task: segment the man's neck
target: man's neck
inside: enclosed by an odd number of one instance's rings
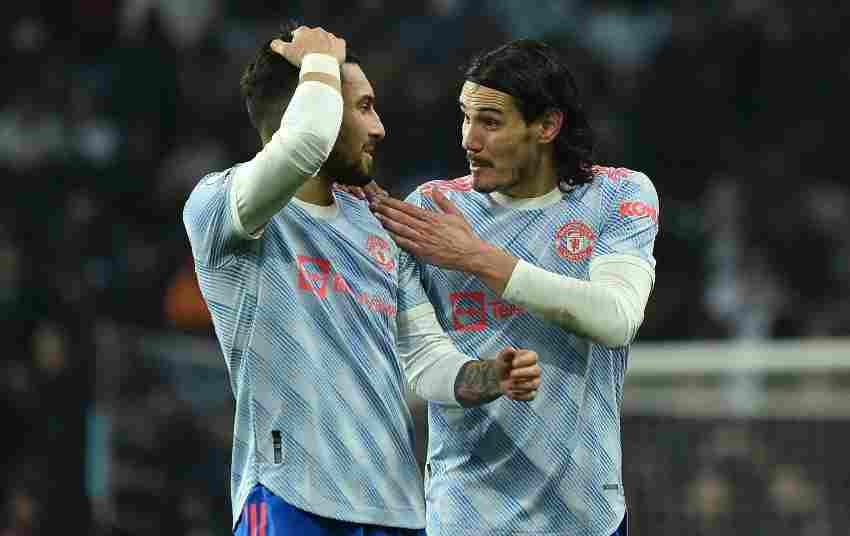
[[[556,170],[550,158],[543,158],[535,168],[526,170],[527,176],[523,178],[518,182],[500,193],[515,198],[533,198],[540,197],[547,194],[558,186],[559,180]]]
[[[334,198],[332,192],[332,181],[324,177],[320,174],[305,181],[299,189],[295,192],[294,197],[304,202],[321,206],[329,206],[334,204]]]

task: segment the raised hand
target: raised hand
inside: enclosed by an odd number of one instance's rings
[[[305,55],[312,53],[326,54],[334,57],[340,65],[345,61],[346,53],[346,41],[320,27],[312,28],[305,26],[300,26],[292,32],[292,41],[288,42],[278,39],[273,40],[270,46],[272,50],[299,68]]]
[[[382,198],[374,200],[371,207],[377,217],[399,246],[427,263],[455,270],[470,271],[467,263],[487,248],[487,244],[477,236],[470,225],[454,204],[439,192],[435,190],[433,198],[442,212],[420,208],[408,203],[390,198]]]
[[[434,190],[431,196],[440,211],[427,210],[390,197],[372,199],[370,207],[383,226],[401,248],[417,257],[422,262],[475,275],[498,295],[502,294],[518,261],[515,257],[485,241],[478,235],[457,207],[441,192]]]

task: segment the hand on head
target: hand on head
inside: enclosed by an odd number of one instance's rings
[[[333,56],[341,64],[345,61],[346,53],[346,41],[320,27],[312,28],[305,26],[300,26],[292,32],[292,42],[287,42],[281,39],[274,39],[270,46],[272,50],[297,67],[300,67],[302,60],[307,54],[316,53]]]

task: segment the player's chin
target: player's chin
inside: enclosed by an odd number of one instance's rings
[[[475,168],[471,170],[473,182],[472,186],[475,191],[481,193],[490,193],[497,190],[499,186],[499,182],[497,176],[492,168]]]
[[[355,172],[349,173],[343,176],[337,178],[337,182],[347,186],[364,187],[374,179],[370,173],[365,173],[363,169],[359,169]]]

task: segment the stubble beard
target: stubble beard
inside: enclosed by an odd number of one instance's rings
[[[374,179],[373,174],[373,166],[365,163],[362,159],[354,162],[344,160],[337,154],[332,152],[325,166],[327,174],[335,181],[345,185],[362,187],[366,185]]]
[[[495,192],[504,193],[514,187],[521,182],[521,177],[518,170],[515,168],[511,170],[511,176],[508,182],[504,184],[499,184],[497,177],[496,182],[486,186],[481,184],[474,176],[473,178],[473,188],[477,193],[488,194]],[[494,170],[495,168],[490,167],[485,169]]]

